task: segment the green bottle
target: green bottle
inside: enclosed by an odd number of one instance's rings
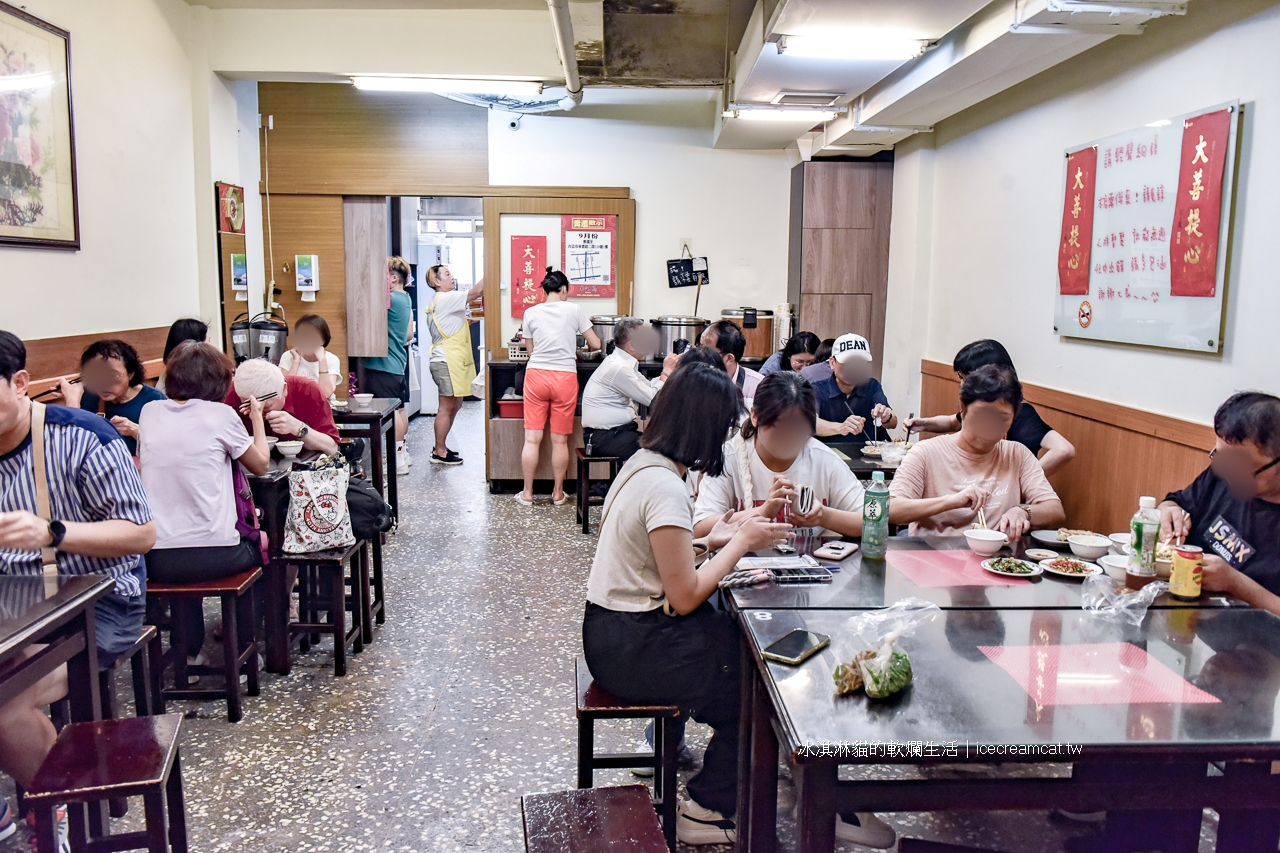
[[[864,558],[883,559],[886,551],[886,545],[889,533],[889,489],[884,477],[884,471],[873,471],[872,481],[865,494],[863,512],[863,526],[861,538],[861,550]]]

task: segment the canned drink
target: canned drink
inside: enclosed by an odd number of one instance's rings
[[[1203,568],[1203,549],[1193,545],[1180,545],[1175,548],[1169,593],[1172,598],[1184,601],[1191,601],[1199,598],[1201,591],[1201,583]]]

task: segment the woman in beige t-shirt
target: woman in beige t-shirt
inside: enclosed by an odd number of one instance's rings
[[[620,471],[606,499],[597,549],[589,577],[583,627],[584,655],[596,683],[620,699],[637,704],[674,704],[715,731],[705,751],[702,770],[688,781],[689,800],[680,804],[676,835],[686,844],[732,843],[736,830],[732,818],[736,804],[740,677],[739,629],[727,612],[714,609],[707,600],[748,551],[769,547],[792,528],[752,514],[731,525],[726,518],[709,533],[707,545],[720,553],[695,567],[692,507],[683,477],[688,470],[704,470],[713,477],[725,469],[724,442],[738,421],[742,398],[725,372],[699,363],[678,368],[654,400],[640,449]]]
[[[911,451],[897,471],[890,488],[890,521],[895,524],[911,524],[910,534],[960,535],[976,521],[981,507],[990,526],[1016,540],[1031,529],[1056,528],[1066,520],[1063,506],[1033,454],[1023,445],[1004,439],[1022,402],[1022,386],[1011,369],[990,364],[968,374],[961,386],[962,424],[960,432],[922,442]]]

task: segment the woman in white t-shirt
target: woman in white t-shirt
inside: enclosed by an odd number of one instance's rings
[[[756,516],[714,528],[705,543],[718,554],[695,567],[692,511],[683,477],[691,469],[718,475],[725,464],[724,439],[737,423],[742,397],[726,373],[701,363],[678,368],[655,398],[640,449],[620,471],[605,501],[597,548],[588,581],[582,640],[586,661],[596,683],[612,694],[634,704],[671,704],[715,730],[705,752],[702,769],[687,782],[688,801],[680,803],[676,836],[685,844],[733,843],[738,775],[737,750],[740,711],[740,631],[731,615],[707,603],[717,586],[748,551],[765,548],[787,535],[790,527]]]
[[[740,431],[726,446],[727,469],[720,476],[703,479],[695,510],[695,533],[704,534],[728,511],[739,515],[755,513],[774,520],[789,522],[812,533],[830,532],[845,536],[860,536],[862,528],[863,489],[856,477],[832,450],[815,439],[817,408],[814,387],[796,373],[782,370],[765,378],[757,388],[752,412]],[[813,502],[809,514],[800,514],[797,502],[802,485],[812,490]]]
[[[531,506],[533,481],[539,461],[542,438],[549,419],[552,443],[553,504],[559,506],[567,500],[562,485],[569,466],[568,437],[574,432],[574,418],[578,397],[576,338],[581,333],[592,350],[600,349],[601,341],[592,329],[590,321],[580,306],[569,302],[569,281],[563,273],[548,266],[542,287],[546,295],[544,302],[525,309],[521,334],[530,352],[524,377],[523,394],[525,439],[521,456],[524,487],[515,499],[525,506]]]
[[[229,358],[211,344],[191,341],[182,344],[172,353],[167,369],[169,397],[144,408],[140,417],[139,447],[140,473],[155,520],[157,535],[154,549],[146,555],[148,577],[156,582],[189,583],[234,575],[262,564],[259,539],[238,533],[233,466],[239,462],[254,474],[266,473],[270,461],[261,401],[250,398],[250,414],[254,434],[250,437],[237,411],[224,403],[235,369]],[[173,601],[175,645],[185,645],[188,657],[195,660],[205,640],[201,603]],[[253,625],[244,620],[238,625],[241,643],[251,642]]]
[[[287,375],[300,375],[316,381],[323,395],[331,400],[335,399],[335,390],[341,378],[341,367],[338,357],[326,349],[332,339],[328,322],[317,314],[306,314],[295,323],[293,342],[294,346],[281,356],[279,367]]]

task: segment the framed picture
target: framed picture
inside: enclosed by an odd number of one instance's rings
[[[241,187],[227,183],[215,182],[215,186],[218,205],[218,231],[226,233],[234,233],[243,234],[245,229],[244,210],[244,191]]]
[[[79,250],[78,209],[71,90],[71,61],[69,33],[0,0],[0,244]]]

